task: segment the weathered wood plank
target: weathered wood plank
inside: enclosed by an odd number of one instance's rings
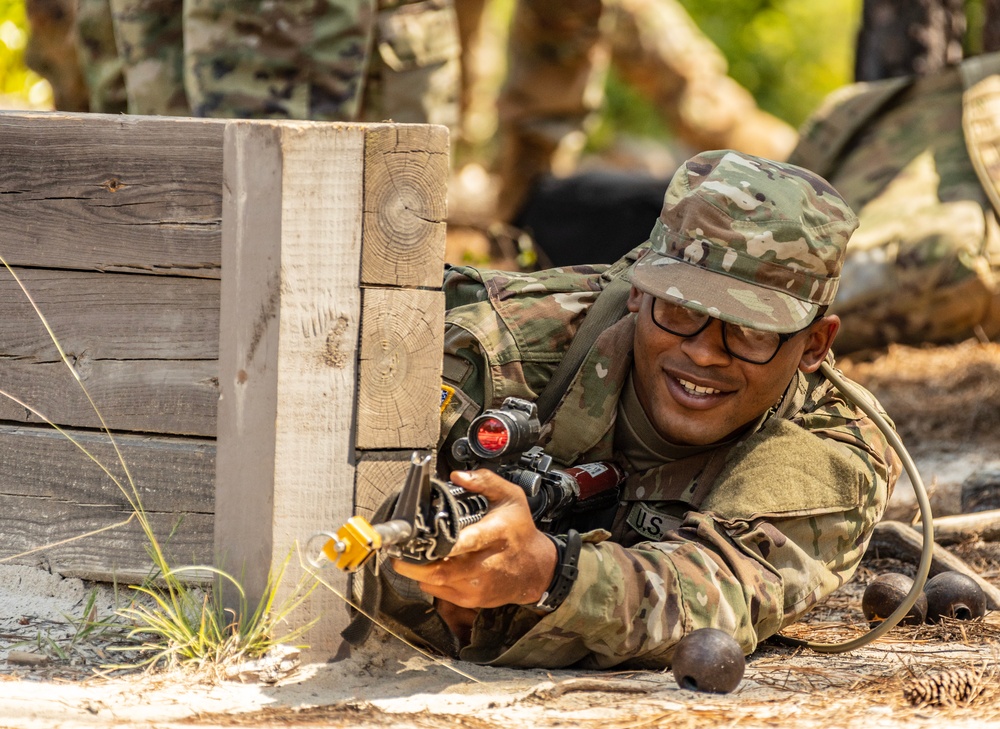
[[[62,574],[106,581],[142,579],[152,566],[146,551],[147,542],[137,522],[77,540],[80,536],[125,520],[133,511],[119,486],[64,435],[48,428],[12,426],[0,424],[0,509],[4,515],[3,538],[0,542],[0,560],[43,547],[11,561],[22,564],[43,564]],[[211,564],[215,446],[212,442],[188,439],[117,435],[115,439],[133,477],[144,510],[172,565]],[[132,493],[107,436],[91,432],[66,431],[95,457]],[[47,546],[70,538],[75,540],[52,547]]]
[[[359,279],[364,141],[363,126],[301,123],[231,122],[226,131],[223,218],[223,270],[220,339],[220,382],[222,394],[219,411],[215,542],[221,565],[231,573],[244,575],[244,586],[251,602],[262,594],[270,565],[280,565],[297,543],[304,544],[313,533],[344,522],[351,514],[354,478],[352,441],[360,306]],[[320,588],[291,619],[303,622],[322,616],[307,638],[315,650],[332,651],[339,647],[346,616],[338,597]],[[277,599],[286,597],[303,572],[302,567],[293,560]],[[343,588],[345,582],[340,576],[328,575]]]
[[[0,424],[0,495],[27,496],[73,503],[102,504],[124,507],[129,504],[121,489],[97,464],[103,465],[129,490],[128,481],[111,441],[106,434],[66,429],[63,434],[51,428]],[[211,514],[214,507],[215,443],[207,440],[112,434],[131,475],[144,507],[151,512],[178,513],[193,512]],[[95,457],[90,458],[71,441],[70,436]]]
[[[360,281],[365,284],[439,288],[442,283],[447,210],[447,185],[449,162],[449,138],[447,127],[428,125],[372,125],[367,129],[365,155],[363,256]]]
[[[110,428],[114,431],[193,435],[215,438],[218,394],[217,360],[94,360],[85,355],[75,359],[74,367]],[[4,361],[0,389],[14,396],[58,425],[100,429],[101,423],[79,385],[61,361],[44,363],[9,359]],[[44,422],[32,412],[5,397],[0,397],[0,420],[34,423]]]
[[[223,120],[175,119],[88,114],[5,112],[0,113],[0,232],[0,251],[11,264],[101,270],[125,270],[218,278],[220,265]]]
[[[95,359],[218,359],[219,281],[192,278],[24,269],[15,269],[49,323],[67,354]],[[53,362],[56,351],[37,315],[7,270],[0,268],[0,310],[4,312],[0,350],[7,356]]]
[[[357,447],[361,449],[433,448],[438,441],[441,374],[444,322],[444,297],[441,291],[366,288],[363,292],[363,301],[360,373],[358,391]]]
[[[2,495],[0,501],[5,512],[3,548],[0,559],[7,559],[12,563],[42,565],[61,575],[110,582],[136,582],[149,575],[153,566],[146,550],[148,542],[136,521],[107,531],[60,544],[55,544],[125,521],[132,512],[123,508],[88,504],[74,504],[40,498]],[[171,566],[211,564],[213,518],[210,514],[173,514],[151,513],[147,518]],[[39,550],[10,560],[12,556],[21,554],[28,550]]]

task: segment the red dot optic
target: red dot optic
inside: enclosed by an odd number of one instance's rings
[[[500,453],[506,448],[510,441],[510,433],[506,426],[498,418],[488,418],[478,425],[475,434],[475,438],[478,445],[484,450],[490,453]]]

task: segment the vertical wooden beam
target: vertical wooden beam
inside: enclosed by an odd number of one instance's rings
[[[220,349],[220,391],[217,464],[215,545],[219,565],[241,580],[250,600],[259,599],[266,586],[268,569],[292,557],[278,596],[287,596],[302,573],[295,545],[304,543],[314,532],[340,525],[351,515],[355,474],[353,444],[360,308],[359,278],[365,131],[361,126],[238,121],[229,123],[225,134]],[[340,645],[339,631],[346,623],[346,610],[334,594],[320,588],[292,618],[300,623],[319,617],[307,640],[314,649],[330,653]]]
[[[361,282],[364,287],[357,449],[432,449],[437,441],[444,306],[442,287],[447,208],[447,182],[449,167],[449,140],[447,127],[428,125],[369,125],[365,150],[365,196]]]
[[[438,438],[444,307],[442,286],[447,206],[447,184],[449,169],[449,140],[447,128],[441,126],[376,124],[367,127],[365,158],[365,195],[361,278],[363,297],[358,397],[356,507],[366,517],[386,498],[402,487],[413,450],[434,451]]]

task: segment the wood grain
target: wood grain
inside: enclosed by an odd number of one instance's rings
[[[369,519],[386,498],[399,492],[403,486],[410,466],[413,451],[359,451],[356,466],[355,513]]]
[[[11,561],[42,566],[61,575],[108,582],[137,581],[151,575],[153,566],[146,550],[148,542],[136,521],[116,528],[62,544],[56,544],[124,521],[133,512],[119,507],[67,503],[30,497],[3,496],[3,506],[18,517],[5,520],[2,558],[8,558],[28,550],[38,550]],[[173,567],[211,565],[212,518],[210,514],[171,514],[155,513],[147,515],[153,530],[162,545],[169,564]]]
[[[361,278],[362,284],[380,284],[407,287],[441,288],[442,283],[447,210],[447,184],[449,164],[448,128],[434,125],[372,125],[367,128],[365,155],[364,239]]]
[[[444,295],[440,291],[365,288],[364,293],[360,371],[358,394],[357,447],[362,449],[433,448],[438,441],[441,375],[444,323]]]
[[[133,493],[107,435],[70,429],[64,436],[50,428],[0,425],[0,509],[4,515],[3,538],[0,542],[0,560],[125,520],[132,512],[124,491],[137,494],[173,564],[211,564],[215,446],[208,440],[118,435],[114,437],[137,487]],[[13,559],[19,564],[44,564],[61,574],[101,580],[138,579],[148,573],[151,563],[145,550],[146,540],[136,523]],[[67,434],[83,446],[121,482],[121,487],[70,440]]]
[[[86,356],[92,359],[218,359],[218,339],[219,282],[192,278],[22,269],[15,270],[55,333],[66,353],[73,357]],[[0,268],[0,306],[3,312],[0,345],[5,355],[45,362],[55,360],[57,352],[37,315],[8,271]]]
[[[114,431],[123,431],[215,437],[218,393],[217,360],[94,360],[86,355],[75,359],[74,370],[86,387],[109,427]],[[87,428],[101,428],[101,423],[73,375],[62,362],[34,362],[14,359],[4,362],[0,389],[32,408],[35,412],[5,397],[0,397],[0,420],[39,424],[44,422],[37,412],[59,425]]]
[[[63,435],[51,428],[0,424],[0,493],[79,503],[104,504],[124,507],[129,504],[120,488],[128,488],[128,479],[107,434],[67,429]],[[195,512],[209,514],[214,511],[213,487],[215,471],[215,444],[208,440],[112,434],[119,448],[145,508],[153,512]],[[122,485],[118,486],[98,464],[103,464]],[[88,457],[69,437],[81,444],[95,459]]]
[[[218,278],[220,264],[223,120],[180,119],[84,114],[1,112],[0,119],[0,246],[3,255],[11,264],[106,271],[119,270]]]

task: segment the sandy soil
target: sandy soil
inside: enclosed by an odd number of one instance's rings
[[[975,627],[980,634],[965,640],[926,629],[900,629],[893,638],[848,655],[827,656],[776,646],[764,646],[750,659],[742,685],[728,696],[680,690],[668,672],[595,673],[526,671],[461,665],[461,675],[445,664],[431,662],[394,643],[380,643],[337,664],[310,663],[276,686],[216,681],[176,672],[150,676],[134,675],[114,679],[60,680],[31,675],[0,682],[0,727],[24,729],[80,729],[94,727],[270,727],[293,726],[358,727],[609,727],[782,726],[805,727],[1000,726],[1000,699],[996,685],[995,638],[1000,626],[993,621]],[[946,667],[959,667],[980,692],[968,706],[914,708],[902,695],[905,684]],[[800,634],[845,637],[845,629],[838,623],[799,629]]]
[[[90,585],[32,568],[0,565],[0,729],[75,729],[87,727],[310,727],[603,727],[607,729],[713,726],[770,727],[1000,727],[1000,665],[997,660],[1000,616],[991,612],[984,621],[896,629],[874,645],[849,654],[822,654],[768,642],[750,658],[741,687],[726,696],[680,690],[669,672],[592,673],[572,671],[523,671],[434,662],[386,635],[336,664],[309,659],[278,683],[240,682],[186,672],[100,674],[100,666],[121,659],[111,649],[121,636],[109,631],[86,632],[83,618],[100,619],[111,614],[118,598],[108,585]],[[1000,345],[967,343],[951,347],[916,349],[902,347],[841,361],[841,368],[876,392],[899,427],[942,514],[955,509],[963,480],[978,469],[1000,465],[994,439],[1000,416]],[[789,633],[809,639],[839,641],[865,631],[859,606],[864,584],[880,571],[913,567],[867,559],[857,577]],[[913,706],[902,693],[909,684],[932,685],[929,676],[953,669],[975,696],[952,706]],[[972,543],[959,551],[987,577],[1000,585],[996,545]],[[912,516],[914,503],[903,480],[890,505],[895,518]],[[45,657],[38,666],[25,663],[32,655]]]

